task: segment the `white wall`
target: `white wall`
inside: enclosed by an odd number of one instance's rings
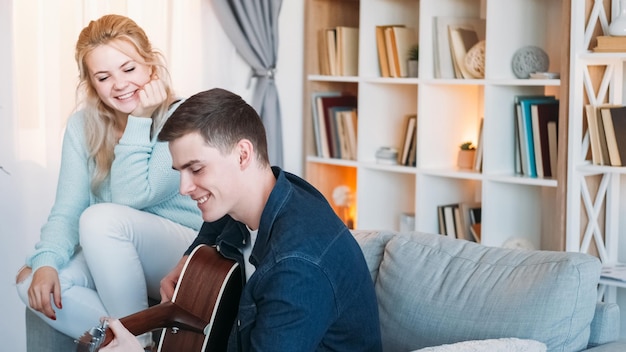
[[[69,113],[71,106],[66,107],[59,101],[67,101],[68,94],[73,99],[76,72],[50,72],[42,69],[42,60],[62,60],[73,57],[73,48],[69,48],[62,54],[66,57],[50,57],[50,52],[38,52],[32,57],[20,57],[13,61],[14,46],[28,45],[29,35],[38,35],[37,29],[48,30],[50,22],[65,28],[74,24],[63,23],[63,18],[40,15],[14,25],[12,15],[14,7],[23,6],[23,1],[0,0],[0,61],[0,165],[10,172],[10,176],[0,171],[0,237],[3,241],[0,250],[1,265],[0,270],[0,309],[2,316],[0,323],[0,339],[2,343],[1,351],[25,351],[24,306],[18,298],[14,286],[15,273],[33,247],[39,236],[39,230],[45,221],[54,199],[58,171],[63,122],[67,116],[52,118],[40,118],[36,116],[46,116],[45,111],[30,111],[31,106],[17,105],[17,94],[28,94],[42,97],[58,109]],[[301,113],[302,109],[302,41],[303,0],[284,0],[280,17],[280,39],[277,78],[283,118],[283,129],[285,152],[285,169],[298,174],[302,173]],[[183,46],[184,56],[173,57],[174,66],[192,71],[194,67],[188,64],[190,60],[232,49],[218,47],[212,42],[210,48],[203,44]],[[176,77],[186,75],[172,72],[177,91],[183,95],[193,94],[191,87],[210,88],[210,80],[192,78],[192,84],[176,83]],[[225,77],[233,81],[225,82],[223,86],[245,96],[247,70]],[[36,90],[32,80],[50,80],[62,75],[58,89]],[[28,77],[17,82],[14,73],[16,65],[32,65],[32,71]],[[70,12],[77,1],[65,1],[60,3],[36,2],[43,6],[66,6]],[[13,40],[13,25],[18,26],[17,34]],[[218,68],[214,71],[216,75],[225,70]],[[54,40],[45,45],[58,45]],[[179,19],[185,19],[184,13]]]

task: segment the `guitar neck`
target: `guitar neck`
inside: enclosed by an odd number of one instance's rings
[[[145,310],[120,319],[123,325],[134,335],[138,335],[160,328],[177,328],[183,330],[190,331],[202,334],[208,322],[196,316],[190,312],[184,309],[172,302],[166,302],[151,307]],[[108,339],[104,339],[108,343]],[[109,337],[111,334],[107,334]]]
[[[208,322],[200,318],[172,302],[166,302],[151,307],[147,309],[130,315],[120,319],[120,322],[134,335],[139,335],[160,328],[176,328],[182,330],[203,334]],[[113,338],[113,334],[107,327],[104,331],[104,339],[93,342],[93,333],[83,335],[77,342],[79,347],[77,352],[88,352],[97,351],[99,347],[103,347],[110,343]]]

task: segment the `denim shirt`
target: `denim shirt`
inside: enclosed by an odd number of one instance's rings
[[[301,178],[273,166],[273,171],[277,179],[262,214],[257,238],[250,259],[256,270],[244,287],[240,300],[238,316],[230,337],[229,351],[382,351],[377,303],[372,280],[359,245],[346,227],[336,215],[321,193]],[[217,246],[222,254],[243,264],[240,249],[244,243],[245,226],[227,216],[214,223],[205,223],[192,247],[201,243]]]

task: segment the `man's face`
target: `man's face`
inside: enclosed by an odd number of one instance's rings
[[[238,187],[241,171],[238,153],[234,150],[226,155],[221,154],[216,148],[209,147],[199,133],[193,132],[168,143],[173,162],[173,168],[180,171],[180,194],[189,195],[197,204],[202,213],[203,220],[208,222],[215,221],[227,214],[232,215],[239,196]]]

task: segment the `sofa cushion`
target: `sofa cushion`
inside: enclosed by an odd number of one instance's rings
[[[378,274],[378,269],[382,260],[384,251],[388,240],[392,238],[395,234],[394,232],[365,231],[359,230],[352,232],[360,246],[366,261],[373,281],[376,282]]]
[[[618,305],[614,303],[599,302],[596,306],[594,317],[591,324],[591,333],[587,347],[592,347],[601,345],[610,342],[615,341],[616,337],[619,337],[620,331],[620,310]]]
[[[495,248],[439,235],[416,233],[400,233],[391,237],[386,233],[380,243],[387,243],[374,281],[378,300],[384,351],[405,351],[469,340],[490,339],[513,337],[536,340],[545,343],[549,350],[578,351],[586,347],[590,332],[590,324],[594,314],[601,265],[598,259],[587,254]],[[374,240],[371,234],[361,238],[355,233],[357,240],[369,251]],[[368,265],[376,266],[377,260],[369,260]]]

